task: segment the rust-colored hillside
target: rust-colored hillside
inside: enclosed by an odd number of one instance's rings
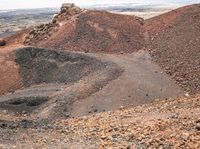
[[[86,11],[80,11],[77,14],[64,19],[64,20],[56,18],[63,18],[63,13],[61,17],[54,18],[53,22],[45,26],[44,25],[32,31],[24,42],[28,45],[67,50],[75,51],[96,52],[116,53],[123,52],[130,53],[138,50],[144,48],[143,19],[133,16],[113,14],[108,12],[102,11],[93,11],[90,10]],[[67,10],[66,15],[73,10],[72,8]]]
[[[145,22],[148,33],[149,34],[148,47],[152,56],[154,61],[158,63],[161,67],[165,69],[165,71],[175,79],[178,84],[188,92],[194,93],[200,90],[200,86],[199,82],[200,78],[200,43],[200,5],[192,5],[175,10],[163,15],[150,19]]]

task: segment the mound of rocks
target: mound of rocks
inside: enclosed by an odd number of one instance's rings
[[[84,10],[78,7],[74,5],[76,4],[70,3],[65,3],[63,4],[62,5],[60,12],[53,18],[53,22],[62,22],[64,20],[69,19],[69,17],[79,14]]]
[[[6,41],[5,40],[0,38],[0,46],[5,46],[6,45]]]
[[[134,51],[137,51],[143,48],[145,43],[144,32],[144,19],[134,16],[122,15],[111,13],[105,11],[89,10],[85,11],[77,7],[73,4],[63,4],[60,13],[56,15],[53,19],[52,23],[45,25],[39,27],[30,32],[25,41],[25,45],[47,48],[51,48],[58,49],[75,51],[94,52],[119,53],[130,53]],[[54,26],[52,28],[49,26]]]

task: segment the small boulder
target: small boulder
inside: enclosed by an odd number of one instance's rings
[[[5,40],[0,38],[0,46],[5,46],[6,45],[6,41]]]
[[[196,130],[199,131],[200,131],[200,123],[197,123],[195,127]]]

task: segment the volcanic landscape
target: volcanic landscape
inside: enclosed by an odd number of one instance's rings
[[[0,148],[71,148],[75,149],[84,148],[130,148],[200,148],[200,64],[200,5],[198,4],[183,7],[146,20],[136,16],[115,14],[106,11],[90,10],[81,9],[73,4],[63,4],[60,13],[56,15],[50,23],[28,28],[17,33],[0,40],[0,144]]]

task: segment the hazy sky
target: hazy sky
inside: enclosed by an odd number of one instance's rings
[[[148,4],[160,4],[160,3],[168,5],[175,5],[173,4],[181,5],[195,3],[200,3],[200,0],[86,0],[88,1],[84,0],[0,0],[0,10],[10,9],[27,8],[33,8],[52,7],[60,7],[62,3],[71,2],[75,3],[80,6],[86,6],[96,4],[114,4],[127,3],[131,3]]]

